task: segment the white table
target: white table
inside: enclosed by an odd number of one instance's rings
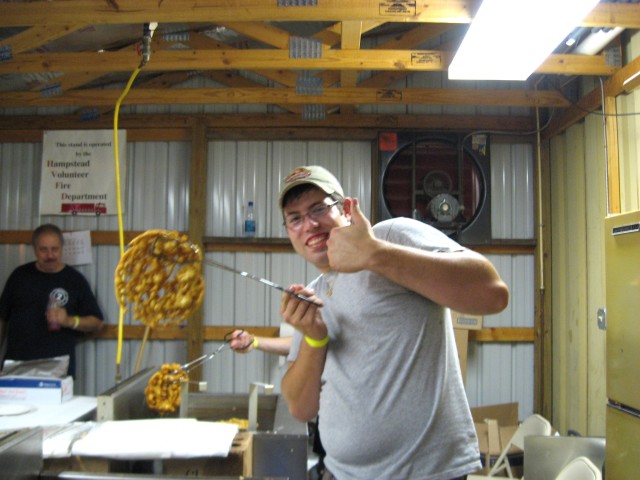
[[[0,416],[0,431],[27,428],[63,425],[80,420],[94,420],[97,406],[97,397],[75,396],[71,399],[61,404],[42,405],[28,404],[34,408],[28,413],[16,415]],[[6,403],[17,403],[15,402],[3,402]]]

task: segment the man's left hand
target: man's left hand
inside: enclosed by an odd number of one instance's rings
[[[344,211],[346,216],[350,218],[352,224],[332,229],[327,243],[329,261],[332,269],[339,272],[356,272],[367,268],[369,260],[379,248],[379,241],[375,238],[370,222],[361,211],[357,198],[344,198]]]

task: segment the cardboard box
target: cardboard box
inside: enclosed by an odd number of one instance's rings
[[[483,465],[482,473],[486,475],[509,442],[519,426],[518,411],[518,403],[507,403],[471,408],[479,444]],[[514,475],[520,478],[523,466],[523,451],[513,445],[508,452],[508,457]]]
[[[24,402],[38,404],[59,404],[69,400],[73,397],[73,379],[70,375],[63,379],[39,377],[11,376],[2,376],[0,379],[0,400],[11,402]]]
[[[465,314],[455,311],[451,311],[452,321],[454,329],[478,330],[482,329],[483,317],[484,316]]]
[[[458,356],[459,361],[462,375],[463,382],[466,383],[466,378],[468,347],[468,329],[462,329],[454,328],[454,333]]]
[[[463,314],[452,310],[451,315],[454,332],[463,381],[466,383],[467,357],[468,352],[469,330],[480,330],[482,327],[483,316]]]

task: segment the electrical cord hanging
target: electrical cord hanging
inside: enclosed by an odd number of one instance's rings
[[[605,117],[618,117],[635,116],[640,115],[640,112],[611,113],[606,113],[604,110],[604,105],[602,109],[598,109],[590,110],[581,106],[579,103],[567,97],[562,90],[558,87],[554,85],[553,88],[561,94],[565,100],[566,100],[575,108],[588,114],[597,115]],[[605,96],[604,89],[604,85],[602,77],[598,77],[600,81],[601,98]]]
[[[545,130],[550,124],[552,119],[554,116],[555,110],[552,110],[550,115],[544,125],[534,130],[526,131],[514,131],[492,130],[489,129],[485,130],[479,130],[471,132],[464,136],[461,143],[463,146],[467,139],[474,135],[481,134],[488,134],[508,136],[526,136],[531,135],[538,134]]]
[[[123,92],[117,100],[114,113],[114,154],[116,181],[117,212],[119,239],[120,256],[124,255],[124,231],[122,215],[122,206],[119,159],[118,130],[118,118],[121,103],[128,93],[135,79],[140,71],[140,67],[137,67],[132,74]],[[116,383],[120,382],[122,378],[121,373],[121,365],[125,307],[121,305],[119,307],[118,328],[116,362]]]
[[[135,79],[146,64],[150,58],[150,50],[151,38],[158,23],[153,22],[144,25],[142,45],[142,59],[140,64],[132,73],[123,92],[119,97],[115,105],[113,130],[114,142],[114,155],[116,182],[116,194],[120,257],[124,254],[125,245],[124,242],[124,230],[122,214],[122,196],[121,192],[119,151],[118,132],[118,124],[120,105],[130,90]],[[121,304],[119,308],[116,362],[116,384],[122,380],[121,367],[125,309]]]

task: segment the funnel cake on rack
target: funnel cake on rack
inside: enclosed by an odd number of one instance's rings
[[[199,308],[203,300],[205,283],[202,273],[202,249],[189,241],[187,236],[174,231],[158,230],[149,230],[133,239],[129,244],[129,248],[122,256],[115,272],[115,289],[118,302],[124,307],[131,302],[133,317],[149,327],[177,324],[185,320]]]

